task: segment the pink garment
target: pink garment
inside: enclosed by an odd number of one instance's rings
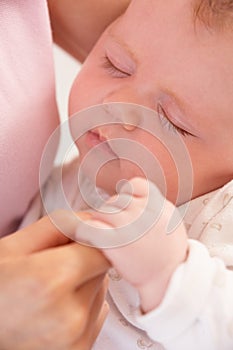
[[[46,0],[0,0],[0,7],[0,236],[10,233],[16,229],[32,198],[38,190],[38,180],[40,159],[47,140],[58,123],[58,113],[55,98],[54,75],[51,33]],[[53,155],[48,166],[48,172],[52,169]]]

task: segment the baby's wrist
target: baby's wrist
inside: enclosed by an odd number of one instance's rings
[[[149,281],[141,286],[137,287],[139,293],[140,299],[140,304],[142,313],[147,313],[155,309],[159,306],[162,301],[164,297],[171,278],[173,274],[179,265],[187,259],[188,252],[188,248],[184,253],[183,258],[172,264],[166,267],[163,272],[159,273],[159,275]]]

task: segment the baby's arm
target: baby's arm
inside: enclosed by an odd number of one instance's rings
[[[140,295],[142,312],[147,312],[159,305],[164,295],[171,277],[177,266],[185,260],[187,256],[188,246],[188,241],[185,229],[181,220],[178,228],[172,234],[166,234],[166,228],[174,211],[174,206],[164,198],[156,187],[151,183],[141,178],[135,178],[127,185],[123,186],[119,196],[111,197],[101,209],[99,212],[93,212],[92,225],[96,224],[101,229],[101,223],[96,221],[101,221],[105,223],[103,228],[106,228],[106,223],[117,229],[107,233],[112,236],[112,242],[108,242],[107,246],[114,246],[119,244],[118,237],[123,234],[128,235],[128,244],[120,248],[106,249],[103,250],[105,254],[124,279],[136,287]],[[104,237],[100,244],[105,245]],[[120,227],[126,225],[123,232]],[[106,215],[106,211],[114,212]],[[147,197],[148,189],[150,194]],[[133,195],[130,193],[133,189]],[[124,209],[120,209],[123,205]]]
[[[163,344],[167,350],[200,349],[206,350],[233,349],[233,339],[232,335],[233,321],[232,313],[233,307],[233,300],[231,296],[233,288],[233,273],[226,269],[222,261],[218,259],[210,257],[208,251],[201,243],[187,239],[185,230],[182,221],[172,234],[166,235],[166,228],[175,207],[168,201],[164,201],[164,210],[158,221],[147,233],[138,240],[121,248],[111,249],[105,249],[104,252],[113,265],[127,281],[137,288],[141,302],[141,308],[133,317],[131,311],[127,312],[127,318],[132,318],[132,323],[145,330],[152,339]],[[132,220],[137,216],[141,209],[150,210],[149,206],[145,207],[146,199],[146,181],[142,179],[135,179],[130,182],[135,190],[130,205],[118,214],[109,214],[93,213],[94,220],[98,220],[98,228],[104,222],[103,227],[116,227]],[[149,190],[161,205],[161,195],[152,183]],[[126,188],[123,188],[119,196],[126,200],[128,195]],[[105,209],[112,206],[114,198],[110,198]]]

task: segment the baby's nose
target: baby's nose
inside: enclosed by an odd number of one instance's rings
[[[121,124],[124,129],[128,131],[132,131],[136,129],[139,125],[141,120],[141,108],[139,105],[131,103],[121,102],[113,102],[111,103],[104,103],[104,107],[105,109],[111,116],[115,121]]]
[[[123,104],[120,106],[122,110],[121,116],[122,120],[122,124],[123,128],[127,131],[132,131],[136,129],[139,126],[141,117],[141,111],[139,106],[135,104]]]
[[[145,88],[139,88],[136,86],[123,85],[125,86],[121,86],[105,95],[105,96],[102,102],[107,105],[109,105],[109,111],[111,108],[111,115],[117,117],[118,122],[120,122],[125,130],[132,131],[140,125],[143,119],[144,110],[153,108],[152,105],[152,100],[150,92]]]

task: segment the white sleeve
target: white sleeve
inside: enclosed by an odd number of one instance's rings
[[[133,323],[146,332],[151,339],[160,343],[164,346],[166,350],[228,350],[233,349],[233,271],[227,269],[222,261],[218,258],[211,258],[208,251],[204,245],[197,241],[189,240],[190,250],[187,261],[178,267],[171,280],[165,296],[159,307],[143,316],[139,311],[134,317]]]

